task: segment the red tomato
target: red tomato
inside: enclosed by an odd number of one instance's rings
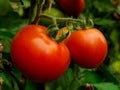
[[[67,45],[70,51],[72,57],[75,62],[80,66],[86,68],[95,68],[97,67],[102,63],[106,56],[108,49],[107,42],[103,34],[98,30],[94,28],[90,28],[92,29],[84,30],[80,30],[73,32],[67,41]]]
[[[58,0],[58,4],[59,4],[61,8],[66,14],[71,15],[76,17],[84,10],[85,6],[85,1],[83,0]]]
[[[63,43],[59,43],[59,44],[51,39],[52,38],[48,37],[46,33],[45,34],[46,29],[45,27],[36,25],[28,25],[21,29],[14,38],[12,42],[11,49],[11,56],[13,61],[16,66],[22,73],[24,75],[29,79],[36,82],[48,82],[54,80],[58,78],[65,72],[69,65],[70,61],[70,56],[68,48]]]

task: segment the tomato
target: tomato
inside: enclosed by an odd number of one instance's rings
[[[95,68],[99,66],[104,60],[106,56],[108,49],[107,42],[104,36],[100,31],[95,28],[89,28],[91,29],[84,30],[80,30],[73,32],[67,41],[67,45],[70,51],[72,59],[80,66],[84,68]]]
[[[32,25],[28,25],[21,29],[14,38],[12,42],[11,49],[11,56],[13,61],[16,66],[22,73],[25,76],[29,79],[35,82],[47,82],[52,81],[60,77],[67,69],[69,65],[70,61],[70,54],[68,49],[65,44],[61,43],[58,43],[54,41],[49,37],[48,36],[45,31],[46,31],[46,28],[44,26]]]
[[[58,3],[60,7],[64,12],[65,13],[69,15],[75,16],[76,17],[84,10],[85,6],[85,1],[83,0],[58,0]]]
[[[63,17],[64,17],[64,14],[58,9],[53,7],[49,10],[48,8],[43,11],[43,14],[48,15],[52,17],[60,17],[58,18]],[[53,21],[47,18],[40,18],[40,22],[39,23],[43,25],[48,26],[54,23],[53,22]]]

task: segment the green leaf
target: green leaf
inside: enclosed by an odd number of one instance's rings
[[[65,87],[63,88],[67,88],[71,83],[73,79],[74,75],[73,76],[73,71],[70,67],[65,74],[56,81],[61,85]]]
[[[102,82],[102,78],[99,76],[101,75],[99,75],[94,71],[86,71],[83,76],[84,80],[83,82],[86,83],[97,83]]]
[[[111,26],[116,23],[115,22],[115,21],[109,19],[101,18],[96,18],[95,17],[94,22],[96,25],[100,25],[106,27]]]
[[[26,90],[37,90],[37,85],[39,85],[35,83],[29,80],[27,81]]]
[[[94,84],[94,85],[97,89],[98,90],[120,90],[119,86],[116,85],[112,83],[108,83],[110,82],[106,83],[105,82],[103,83]]]
[[[1,78],[5,81],[3,81],[2,90],[13,90],[11,84],[10,79],[9,81],[9,76],[4,73],[0,73],[0,77],[3,77]]]
[[[12,11],[12,9],[8,0],[0,0],[0,16],[6,15],[11,9]]]
[[[7,31],[3,30],[5,31],[1,30],[3,31],[0,30],[0,38],[2,36],[10,38],[13,38],[14,36],[14,34],[9,31],[5,30]]]
[[[110,12],[114,11],[114,8],[110,0],[105,1],[107,0],[101,1],[102,0],[97,0],[93,2],[95,8],[100,12]]]
[[[0,36],[0,40],[1,40],[4,47],[4,51],[2,52],[6,52],[9,53],[10,52],[10,48],[12,39],[8,38],[9,37]]]

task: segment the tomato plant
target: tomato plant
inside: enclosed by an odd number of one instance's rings
[[[12,59],[18,69],[27,77],[31,80],[37,82],[46,82],[54,80],[61,76],[66,70],[68,68],[70,61],[70,57],[69,52],[67,48],[63,43],[59,43],[59,44],[51,39],[46,33],[46,29],[44,26],[32,25],[28,25],[21,29],[17,34],[13,40],[11,47],[11,53]]]
[[[103,61],[105,58],[108,51],[107,44],[107,42],[103,34],[98,30],[94,28],[89,28],[91,29],[83,30],[79,30],[72,33],[67,42],[67,45],[70,51],[72,57],[75,62],[80,66],[86,68],[95,68],[99,66]]]
[[[0,0],[0,59],[0,90],[95,90],[120,90],[120,48],[120,8],[120,4],[119,0],[84,0],[85,2],[84,11],[79,13],[80,17],[77,15],[67,13],[60,5],[60,0]],[[92,26],[91,19],[92,19],[94,23],[94,27],[101,31],[107,39],[108,45],[108,52],[106,57],[104,61],[100,60],[102,64],[96,68],[91,69],[81,68],[79,63],[77,61],[86,63],[83,66],[90,66],[86,68],[91,68],[91,66],[95,65],[95,62],[98,63],[97,61],[100,56],[104,54],[104,49],[100,49],[105,45],[104,43],[103,46],[97,38],[100,35],[91,34],[93,38],[87,36],[91,35],[86,34],[80,35],[74,35],[74,37],[76,36],[75,40],[73,40],[75,42],[79,41],[80,43],[76,44],[71,42],[69,38],[71,38],[71,41],[74,33],[83,32],[87,32],[90,30],[72,31],[87,27]],[[62,76],[62,68],[60,69],[59,67],[64,60],[62,59],[60,64],[55,62],[60,62],[59,60],[64,56],[56,53],[53,55],[51,51],[52,46],[56,46],[53,48],[64,46],[63,43],[68,44],[69,40],[69,50],[74,45],[74,51],[79,54],[74,54],[74,57],[79,55],[78,59],[73,59],[73,56],[71,52],[72,57],[70,65],[66,72]],[[76,11],[75,7],[78,5],[78,0],[73,0],[74,1],[71,6],[72,7],[74,4],[74,8],[70,9],[72,8],[67,9],[71,12],[74,9],[74,13]],[[37,36],[42,36],[46,38],[47,43],[43,45],[43,43],[38,45],[37,41],[40,40],[44,42],[43,38]],[[62,12],[65,16],[56,17],[62,15],[51,9],[54,8]],[[57,43],[52,45],[48,45],[51,41],[55,42],[48,37],[50,37],[60,43]],[[63,3],[64,7],[71,2],[72,0],[62,0],[67,3],[66,5]],[[29,27],[30,32],[26,32],[29,31],[21,29],[25,25],[24,29]],[[49,61],[55,63],[51,66],[47,64]],[[51,79],[51,82],[43,83],[35,83],[38,82],[45,82],[49,80]],[[14,59],[11,52],[11,51],[14,50]],[[91,44],[91,42],[96,40],[96,43]],[[42,54],[40,52],[40,50],[44,50]],[[50,51],[49,60],[47,58]],[[44,56],[47,56],[44,60],[39,58],[45,58]],[[49,52],[46,55],[44,51]],[[27,25],[30,24],[37,24],[37,25]],[[38,26],[38,24],[43,25],[44,26]],[[83,40],[83,35],[84,35],[85,40]],[[49,11],[45,14],[47,9]],[[94,52],[99,52],[100,50],[100,54]],[[45,32],[48,27],[47,33]],[[59,50],[59,53],[62,51],[63,50]],[[63,27],[69,27],[67,28],[61,28]],[[58,76],[58,72],[61,77]],[[55,81],[55,75],[57,79]],[[52,14],[57,14],[56,16]],[[82,22],[84,24],[82,27]],[[67,30],[68,28],[71,32]],[[15,42],[13,44],[12,40]],[[57,60],[54,58],[57,57]],[[38,55],[42,55],[41,57]],[[41,62],[39,65],[39,61]],[[43,62],[47,62],[46,64]],[[75,62],[79,64],[75,64]],[[38,75],[40,76],[38,79]],[[47,44],[48,46],[46,49]],[[16,66],[15,68],[14,63]],[[74,3],[77,2],[77,4]],[[99,46],[98,44],[99,41]]]
[[[84,10],[85,6],[85,1],[83,0],[58,0],[58,3],[60,7],[66,14],[71,15],[76,17],[77,16]]]

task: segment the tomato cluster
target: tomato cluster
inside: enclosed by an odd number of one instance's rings
[[[46,27],[37,25],[27,25],[18,32],[14,38],[12,42],[11,49],[11,53],[12,59],[18,69],[27,77],[31,80],[37,82],[46,82],[54,80],[61,76],[67,69],[69,67],[70,61],[70,53],[73,61],[74,60],[79,66],[86,68],[95,68],[99,66],[103,61],[104,60],[107,53],[107,43],[105,38],[103,34],[98,30],[94,28],[93,28],[86,30],[79,30],[72,33],[67,37],[67,41],[65,38],[65,42],[58,43],[50,38],[46,33],[47,29]],[[69,31],[68,30],[68,28],[64,27],[65,32]],[[62,28],[58,33],[58,37],[59,35],[60,37]]]
[[[64,33],[69,33],[67,38],[66,38],[61,42],[57,42],[48,35],[47,30],[48,29],[43,23],[43,26],[40,24],[43,21],[45,24],[45,18],[39,22],[40,25],[28,25],[24,27],[17,33],[12,42],[11,47],[11,56],[13,61],[16,66],[22,73],[25,76],[29,79],[36,82],[47,82],[52,81],[58,78],[68,69],[70,62],[70,60],[72,60],[81,67],[90,69],[95,68],[97,68],[104,60],[107,54],[108,49],[107,42],[104,36],[99,30],[95,28],[91,28],[83,30],[74,30],[74,32],[70,32],[70,30],[66,27],[61,28],[56,35],[56,37],[60,37]],[[61,9],[69,15],[76,17],[84,10],[85,3],[84,0],[76,0],[76,2],[73,0],[69,0],[69,4],[67,0],[58,0],[58,4],[60,5]],[[51,7],[51,11],[47,10],[44,11],[44,14],[48,14],[51,16],[55,16],[62,17],[63,15],[61,12],[56,9],[52,8]],[[49,25],[52,21],[48,19]],[[58,12],[56,13],[50,13],[52,12]]]

